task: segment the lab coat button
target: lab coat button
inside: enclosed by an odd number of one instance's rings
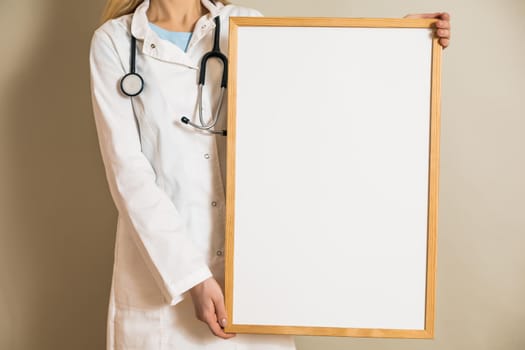
[[[155,47],[157,46],[153,43],[149,46],[153,49],[157,48]]]
[[[218,206],[217,205],[217,202],[214,201],[210,204],[214,207]]]
[[[204,158],[207,159],[211,158],[210,157],[210,155],[208,154],[204,154]]]
[[[223,251],[221,250],[217,250],[216,254],[218,255],[216,256],[222,256],[223,255]]]

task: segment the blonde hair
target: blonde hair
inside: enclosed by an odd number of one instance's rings
[[[133,13],[136,9],[144,0],[108,0],[104,9],[102,17],[102,24],[108,20],[112,19],[128,14]],[[229,1],[223,0],[217,0],[225,4],[229,4]]]

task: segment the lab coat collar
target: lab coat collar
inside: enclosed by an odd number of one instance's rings
[[[142,49],[142,53],[166,61],[182,64],[193,68],[197,68],[197,62],[193,62],[188,56],[183,54],[181,50],[172,45],[166,45],[149,26],[149,21],[146,13],[150,4],[150,0],[144,0],[136,9],[132,17],[131,26],[131,32],[134,37],[143,42]],[[210,12],[197,21],[190,46],[192,46],[203,37],[207,32],[215,27],[214,18],[220,15],[221,10],[224,6],[220,1],[214,2],[210,0],[201,0],[202,5]]]

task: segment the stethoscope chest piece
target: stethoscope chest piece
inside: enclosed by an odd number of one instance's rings
[[[120,82],[120,86],[122,93],[130,97],[138,96],[143,91],[144,85],[144,81],[142,77],[136,72],[136,39],[133,35],[131,38],[130,67],[130,72],[123,77]]]
[[[121,79],[120,86],[123,93],[129,97],[133,97],[139,95],[143,91],[144,85],[144,81],[142,77],[138,74],[133,72],[127,74]]]

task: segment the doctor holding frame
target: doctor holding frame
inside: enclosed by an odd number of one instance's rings
[[[227,334],[222,330],[228,322],[224,304],[224,244],[226,149],[226,112],[225,99],[227,68],[228,22],[229,16],[261,16],[258,11],[215,0],[109,0],[104,15],[104,22],[93,34],[90,53],[91,87],[94,115],[101,153],[111,194],[118,211],[118,217],[113,272],[107,324],[107,349],[176,350],[216,349],[221,350],[262,350],[295,349],[293,337],[280,335]],[[442,46],[448,47],[450,37],[450,22],[448,13],[407,15],[406,18],[438,18],[436,33]]]

